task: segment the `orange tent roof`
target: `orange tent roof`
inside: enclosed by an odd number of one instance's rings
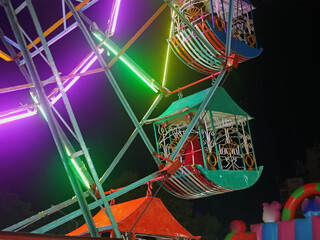
[[[152,197],[145,197],[111,206],[111,210],[118,225],[119,231],[124,232],[129,232],[139,218],[139,220],[131,232],[136,233],[153,235],[174,236],[192,239],[198,239],[202,238],[191,234],[182,226],[177,221],[171,214],[159,198],[155,198],[149,203]],[[99,232],[105,232],[112,229],[111,221],[101,209],[93,218],[94,221]],[[68,234],[69,236],[84,235],[89,233],[87,225],[85,224]],[[142,214],[145,208],[146,208],[145,212]],[[149,204],[147,208],[146,207]]]

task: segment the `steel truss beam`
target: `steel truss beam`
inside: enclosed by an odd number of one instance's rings
[[[47,121],[51,132],[57,147],[68,176],[74,191],[78,199],[81,210],[90,230],[91,236],[98,237],[99,235],[92,218],[91,212],[90,212],[79,183],[71,166],[68,155],[65,149],[64,143],[58,131],[56,121],[54,117],[40,80],[37,70],[28,49],[26,42],[20,29],[19,28],[19,24],[12,6],[10,0],[1,0],[13,31],[19,45],[21,49],[21,53],[26,61],[26,66],[30,75],[31,79],[35,86],[36,93],[47,117],[48,121]],[[37,19],[33,19],[36,24]]]
[[[40,213],[20,222],[9,227],[3,230],[6,231],[16,231],[44,217],[71,205],[77,201],[77,197],[72,198],[41,212]],[[116,157],[110,165],[106,172],[103,175],[99,181],[103,184],[104,182],[112,171],[128,148],[136,137],[138,133],[137,129],[135,129],[128,139],[126,143]],[[143,125],[145,120],[148,118],[159,103],[163,96],[163,93],[157,96],[154,102],[144,116],[140,122],[141,127]],[[52,229],[65,223],[64,219],[59,219],[61,220],[57,221],[54,227],[52,226],[41,230],[42,233],[46,232]],[[132,190],[132,185],[122,189],[122,194]],[[84,197],[89,196],[89,192],[84,193]],[[140,186],[142,182],[138,182],[135,186]],[[148,181],[151,178],[146,178],[144,183]],[[98,207],[97,203],[95,206]],[[153,175],[156,176],[158,175]],[[112,197],[115,195],[111,196]]]
[[[68,162],[68,156],[63,145],[68,141],[64,139],[62,129],[58,125],[54,117],[41,85],[40,80],[23,37],[17,26],[15,26],[15,36],[17,31],[18,32],[16,37],[30,74],[41,103],[49,117],[48,123],[73,188],[79,201],[80,209],[41,228],[33,232],[42,233],[48,231],[82,214],[84,215],[92,236],[97,236],[97,232],[91,215],[90,210],[104,204],[117,238],[120,234],[108,203],[111,200],[159,176],[159,171],[148,176],[118,191],[107,196],[105,195],[101,184],[105,181],[114,168],[120,160],[125,152],[139,133],[156,163],[160,166],[160,160],[154,154],[155,151],[144,131],[142,126],[153,110],[163,97],[163,92],[158,96],[154,103],[139,123],[131,108],[121,91],[108,67],[110,63],[106,64],[99,52],[91,36],[85,27],[77,11],[70,0],[64,0],[72,13],[76,20],[75,24],[79,26],[93,51],[97,57],[100,64],[121,102],[135,126],[135,130],[118,154],[100,180],[98,179],[92,162],[79,130],[74,116],[61,82],[61,80],[54,63],[43,33],[40,26],[35,26],[42,41],[42,47],[46,52],[47,57],[56,79],[73,126],[76,130],[77,137],[80,138],[80,144],[89,166],[101,197],[101,199],[87,205],[85,199],[89,194],[89,192],[83,193],[80,188],[79,183],[74,176],[74,173]],[[227,70],[223,69],[211,88],[192,121],[176,148],[171,157],[171,160],[175,159],[184,142],[197,122],[202,112],[214,97],[217,88],[221,82]],[[77,201],[73,198],[51,208],[46,210],[46,214],[52,213]],[[231,26],[229,23],[227,31],[226,56],[230,56]],[[192,25],[181,15],[180,17],[189,28],[197,34]],[[39,218],[37,215],[18,224],[20,226]],[[16,21],[13,10],[11,5],[9,20]],[[178,11],[168,0],[164,0],[169,6],[172,9],[179,15]],[[31,0],[27,0],[27,4],[30,12],[33,11]],[[229,12],[233,12],[233,0],[230,0]],[[33,20],[35,25],[39,24],[34,11]],[[3,5],[10,4],[10,0],[0,0]],[[16,225],[6,229],[18,229]],[[116,56],[116,60],[125,50]],[[232,14],[229,14],[229,18],[232,18]],[[232,19],[228,19],[230,24]],[[202,35],[198,35],[200,40]],[[209,49],[213,46],[209,45]]]
[[[132,135],[129,139],[128,141],[113,162],[106,173],[102,178],[101,182],[102,182],[106,179],[109,174],[111,170],[109,169],[113,169],[124,153],[132,142],[136,136],[138,132],[136,128]],[[162,98],[163,94],[162,92],[156,99],[154,104],[153,104],[140,123],[142,127],[144,120],[146,120],[159,102]],[[11,230],[23,227],[23,226],[28,224],[32,221],[34,221],[40,218],[36,217],[33,217],[16,225],[10,227],[5,230]],[[51,56],[50,52],[48,54],[48,45],[47,47],[45,43],[42,44],[46,47],[40,47],[45,49],[47,54],[47,55]],[[73,150],[71,145],[67,139],[64,139],[64,140],[68,146],[69,149]],[[59,133],[66,138],[61,128],[58,128]],[[56,211],[56,207],[47,212],[46,214],[50,214],[52,212]],[[54,69],[54,65],[52,57],[51,57],[51,61],[50,61]],[[123,53],[119,54],[118,53],[117,59],[121,54],[125,55],[124,51],[121,52]],[[26,86],[27,87],[34,87],[34,84],[30,85]],[[69,203],[65,203],[64,206],[66,206],[70,204],[70,202],[66,201]],[[117,48],[115,44],[113,42],[113,46]],[[38,25],[37,29],[39,33],[39,26]],[[42,36],[41,31],[41,29],[39,35]],[[41,38],[42,42],[44,41],[43,37]],[[57,74],[55,74],[54,78],[56,78]],[[35,13],[32,13],[33,16],[35,16]],[[32,12],[32,8],[31,7],[30,12]],[[35,24],[37,21],[36,19]],[[57,72],[56,69],[55,72]],[[31,1],[29,4],[30,5]],[[69,78],[71,77],[70,75]],[[86,196],[88,195],[87,193]]]

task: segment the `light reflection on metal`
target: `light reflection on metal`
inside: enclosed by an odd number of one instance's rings
[[[37,98],[34,94],[34,93],[30,91],[30,93],[31,97],[35,104],[37,104],[37,107],[42,115],[45,119],[47,121],[48,121],[47,117],[44,111]]]
[[[65,146],[66,151],[68,155],[70,158],[72,165],[73,165],[77,172],[80,176],[80,177],[87,188],[88,189],[90,189],[90,185],[88,180],[77,163],[74,158],[71,157],[71,154],[68,148]]]
[[[77,68],[72,74],[73,74],[77,73],[81,68],[83,69],[79,72],[82,73],[83,73],[87,71],[97,59],[97,58],[93,53],[88,56],[88,57],[84,62],[84,63]],[[64,88],[65,92],[67,92],[77,81],[80,77],[80,76],[73,78]],[[54,96],[50,97],[51,103],[51,104],[55,104],[61,97],[61,93],[58,93],[58,91],[56,96]],[[100,53],[101,54],[104,50],[105,49],[99,49]]]
[[[32,110],[27,109],[23,110],[23,113],[15,114],[16,113],[9,114],[4,115],[6,116],[0,116],[0,124],[11,122],[16,120],[32,116],[36,114],[37,114],[37,110],[35,108]]]
[[[113,5],[111,12],[111,19],[110,17],[107,33],[108,31],[108,36],[110,36],[114,35],[115,30],[117,22],[118,15],[120,6],[121,0],[114,0]]]

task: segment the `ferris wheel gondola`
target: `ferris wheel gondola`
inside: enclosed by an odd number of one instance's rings
[[[220,88],[213,102],[202,113],[197,125],[192,131],[176,158],[184,165],[164,183],[164,188],[172,194],[178,197],[186,199],[195,199],[223,193],[247,188],[253,185],[259,178],[262,172],[263,168],[256,163],[249,123],[252,118],[242,109],[238,106],[223,88]],[[145,123],[153,123],[157,145],[158,154],[163,160],[164,165],[173,153],[178,143],[188,127],[195,113],[210,89],[204,90],[173,102],[167,110],[157,118],[149,120]]]
[[[177,13],[172,16],[173,26],[173,34],[167,41],[172,50],[179,59],[192,69],[207,75],[218,72],[222,70],[228,57],[225,55],[227,35],[226,30],[228,24],[229,10],[229,1],[223,0],[219,1],[199,0],[186,0],[184,1],[175,1]],[[247,0],[235,0],[233,5],[232,16],[232,35],[230,48],[232,56],[240,63],[252,58],[257,57],[262,51],[257,42],[254,28],[252,10],[254,9],[251,3]]]

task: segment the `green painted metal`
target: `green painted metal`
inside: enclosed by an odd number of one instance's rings
[[[221,53],[215,48],[214,47],[214,52],[210,52],[214,57],[215,55],[215,58],[210,60],[216,62],[216,64],[220,64],[221,69],[223,66],[222,64],[223,58],[220,57]],[[206,38],[206,37],[203,32],[201,28],[197,25],[196,26],[196,27],[199,32],[202,36]],[[193,35],[191,36],[193,39],[197,44],[199,46],[201,45],[199,40],[196,38],[197,37]],[[190,29],[187,29],[188,32],[191,33]],[[209,54],[208,51],[204,51],[208,54]]]
[[[204,169],[200,164],[198,168],[210,181],[217,185],[226,189],[237,190],[244,189],[249,187],[253,185],[259,178],[262,172],[263,168],[261,165],[258,170],[259,171],[241,170],[208,170]]]
[[[84,27],[80,17],[76,12],[77,16],[76,19],[79,25],[79,26],[87,40],[90,46],[94,52],[101,66],[108,70],[103,73],[105,73],[109,81],[118,97],[120,101],[124,107],[133,123],[137,129],[140,135],[151,155],[157,164],[158,165],[162,164],[161,163],[158,157],[153,154],[155,151],[152,145],[141,126],[125,97],[119,87],[113,76],[106,63],[100,54],[91,36],[86,28]],[[80,26],[80,20],[82,24]],[[69,0],[65,0],[68,1],[69,3]]]
[[[241,107],[237,105],[227,92],[223,88],[219,88],[217,95],[215,96],[214,100],[211,104],[206,106],[205,110],[210,110],[216,112],[220,112],[227,113],[231,115],[247,116],[249,120],[252,119]],[[158,118],[162,118],[168,115],[174,114],[176,112],[182,109],[187,107],[191,109],[198,108],[205,99],[206,95],[210,90],[210,88],[203,90],[194,94],[183,98],[173,102],[165,112],[161,114]]]
[[[187,114],[191,112],[196,112],[196,109],[191,109],[187,111],[179,114],[167,117],[164,117],[160,119],[160,117],[157,117],[156,119],[152,119],[148,120],[155,123],[153,124],[157,124],[162,122],[167,121],[174,118],[179,117],[179,116]]]
[[[77,137],[85,156],[91,160],[83,139],[78,125],[76,119],[74,115],[69,101],[63,87],[61,79],[50,50],[49,49],[48,45],[39,22],[35,11],[32,4],[31,0],[26,0],[28,8],[32,18],[34,24],[41,41],[42,45],[47,57],[51,69],[59,87],[60,92],[62,96],[63,101],[70,119],[75,130]],[[92,226],[89,228],[91,236],[98,236],[96,227],[91,223],[93,222],[91,214],[85,214],[86,222]],[[95,172],[90,168],[94,178]],[[94,165],[88,161],[89,166]],[[82,196],[83,200],[85,198]],[[81,191],[81,195],[83,194]]]
[[[50,208],[40,212],[39,213],[24,220],[15,224],[4,229],[2,230],[5,231],[15,231],[19,229],[21,229],[29,225],[30,224],[35,222],[44,217],[52,214],[58,211],[75,203],[78,201],[76,197],[72,197],[72,198],[65,201],[57,205],[55,205],[51,207]],[[84,197],[86,197],[90,194],[87,192],[85,194],[84,192]]]
[[[20,32],[19,24],[10,0],[1,0],[4,4],[6,13],[8,17],[10,24],[16,38],[21,49],[21,52],[25,60],[25,62],[31,78],[34,84],[39,100],[42,105],[46,115],[48,118],[48,124],[56,145],[61,158],[74,191],[77,196],[79,200],[79,204],[84,215],[85,220],[88,224],[89,229],[92,236],[98,236],[98,233],[93,222],[91,213],[88,209],[88,206],[82,194],[81,188],[73,171],[69,164],[68,158],[64,148],[63,143],[59,135],[58,131],[56,127],[56,121],[53,115],[52,111],[48,102],[42,85],[37,71],[34,63],[28,50],[27,45],[21,31]]]
[[[113,170],[122,157],[133,141],[138,134],[138,129],[136,128],[129,138],[125,144],[119,152],[115,158],[101,178],[100,181],[102,183],[106,180]],[[163,93],[159,94],[153,103],[140,122],[140,124],[142,127],[144,123],[148,118],[163,98]]]
[[[216,139],[216,135],[214,127],[214,123],[212,115],[212,111],[209,111],[210,118],[212,129],[213,133],[214,131],[213,139],[214,137],[214,142],[218,143],[217,142]],[[220,154],[216,143],[215,145],[215,150],[218,157],[218,165],[220,170],[222,170],[221,159]]]
[[[317,183],[316,186],[316,191],[320,192],[320,183]]]
[[[47,57],[54,76],[56,80],[65,106],[69,117],[76,134],[78,142],[80,143],[81,148],[89,167],[93,177],[94,181],[104,203],[106,213],[112,221],[110,214],[112,214],[109,204],[106,200],[104,195],[104,191],[101,185],[97,174],[85,143],[73,112],[69,101],[66,94],[58,71],[47,43],[40,25],[33,7],[31,0],[27,0],[27,4],[33,20],[35,26],[38,34]],[[85,182],[86,186],[94,197],[94,192],[90,188],[91,186],[88,181],[82,173],[85,168],[83,163],[81,169],[80,166],[76,166],[74,162],[74,158],[71,157],[71,161],[76,170],[81,177],[81,179]],[[94,236],[97,234],[90,231],[91,235]],[[97,232],[96,228],[93,229]]]
[[[205,109],[213,98],[220,83],[226,72],[225,68],[224,70],[221,71],[221,72],[217,78],[213,85],[209,90],[204,100],[199,107],[194,117],[183,135],[180,140],[172,154],[170,158],[170,160],[174,160],[177,156],[183,145],[187,139],[190,133],[199,119],[201,115],[201,114]]]
[[[74,127],[76,132],[79,139],[79,142],[83,151],[88,165],[96,185],[98,191],[100,195],[107,214],[113,227],[116,237],[121,237],[117,224],[114,218],[109,204],[104,193],[104,191],[100,182],[92,161],[87,148],[86,147],[83,139],[77,124],[73,124],[73,128]],[[79,14],[74,7],[71,1],[72,0],[65,0],[65,2],[72,13],[77,23],[83,34],[87,40],[90,46],[93,50],[99,60],[100,64],[104,63],[104,66],[107,70],[105,62],[103,60],[88,31],[84,25],[82,20],[79,15]],[[73,115],[74,114],[69,114],[69,115],[72,121]],[[61,91],[63,97],[64,91],[64,90]]]
[[[305,193],[303,186],[300,187],[294,191],[291,195],[293,198],[298,199],[301,195]]]
[[[155,139],[156,147],[158,155],[159,153],[159,148],[157,136],[156,128],[156,124],[154,123],[153,122],[153,127]]]
[[[200,141],[201,145],[203,160],[206,171],[208,168],[206,161],[205,152],[203,144],[203,141],[201,131],[200,123],[198,121],[198,128]]]
[[[282,221],[286,220],[290,220],[290,218],[291,210],[289,209],[284,208],[282,212]]]
[[[68,214],[52,222],[33,231],[31,232],[34,233],[44,233],[49,231],[69,221],[70,221],[79,216],[81,216],[82,213],[80,209],[79,209]],[[159,171],[156,172],[151,174],[123,188],[118,191],[106,196],[108,202],[120,196],[153,179],[161,175]],[[88,205],[88,209],[92,210],[98,207],[102,202],[101,198],[100,200],[94,202]]]

